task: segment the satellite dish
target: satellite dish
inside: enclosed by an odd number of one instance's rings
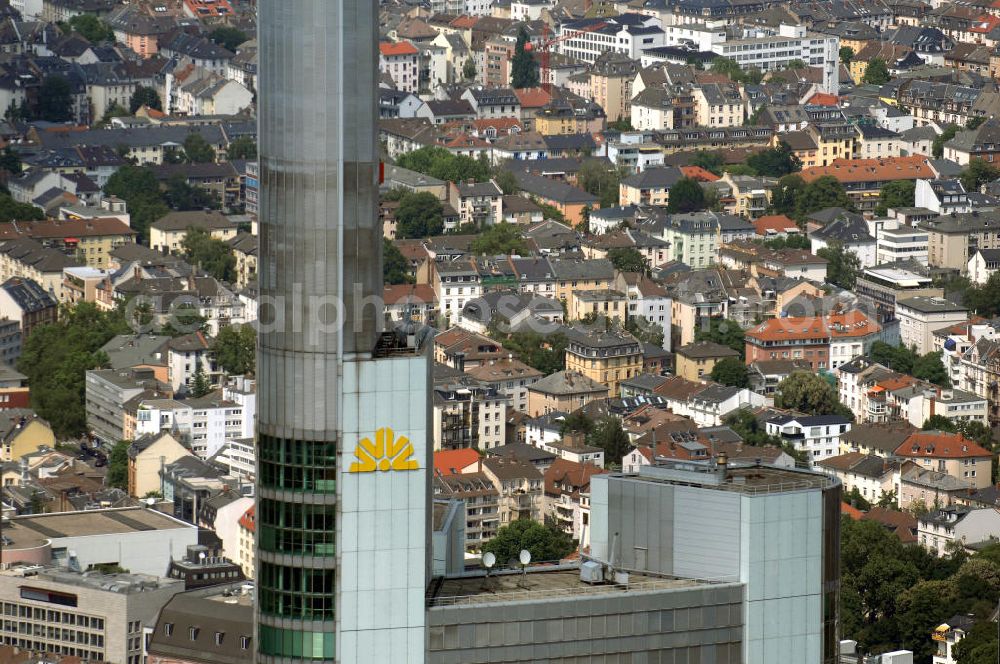
[[[152,506],[156,504],[157,500],[156,498],[151,497],[146,499],[145,500],[146,505],[151,507]]]
[[[524,566],[528,565],[531,561],[531,553],[526,549],[520,550],[519,559],[520,563]]]
[[[488,569],[492,568],[496,562],[496,556],[491,552],[487,552],[483,557],[482,561],[484,566]]]
[[[207,557],[205,552],[200,552],[199,555],[199,559],[201,560],[205,560],[206,558]]]

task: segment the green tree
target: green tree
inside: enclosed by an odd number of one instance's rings
[[[125,200],[131,216],[131,227],[148,241],[148,230],[151,223],[166,214],[170,210],[162,198],[159,183],[150,167],[127,165],[118,169],[108,180],[104,188],[105,193]]]
[[[193,398],[200,398],[209,394],[212,390],[211,382],[205,372],[201,361],[199,358],[196,362],[196,368],[193,376],[190,391]]]
[[[101,119],[96,123],[96,127],[102,128],[110,125],[113,118],[117,117],[121,117],[129,115],[129,111],[120,105],[117,101],[113,101],[106,109]]]
[[[845,65],[849,65],[855,54],[853,49],[846,46],[842,46],[839,51],[839,58],[841,63]]]
[[[202,135],[195,132],[188,134],[183,143],[184,152],[188,163],[211,163],[215,161],[216,157],[215,151]]]
[[[942,158],[945,143],[955,137],[959,129],[958,125],[950,124],[932,141],[932,154],[933,158],[938,159]]]
[[[134,115],[141,107],[145,106],[158,111],[162,111],[162,102],[158,93],[155,88],[139,85],[135,90],[130,99],[129,106],[129,112]]]
[[[476,254],[483,255],[526,255],[530,249],[522,236],[520,228],[515,224],[500,222],[490,226],[473,240],[470,246],[471,251]]]
[[[646,318],[645,316],[638,315],[628,317],[625,324],[626,331],[633,335],[639,342],[651,344],[658,347],[662,347],[664,338],[664,330],[662,326]]]
[[[221,26],[212,31],[209,35],[209,38],[218,45],[234,53],[239,46],[248,40],[247,35],[238,29],[227,26]]]
[[[499,186],[505,195],[514,195],[520,193],[520,186],[516,176],[511,170],[501,169],[495,175],[493,179],[495,183]]]
[[[396,211],[397,229],[397,237],[401,239],[412,238],[422,238],[435,235],[440,235],[443,231],[443,206],[440,200],[434,194],[427,192],[416,192],[407,194],[402,198]]]
[[[890,208],[913,207],[915,199],[915,182],[912,180],[898,180],[886,184],[881,190],[879,196],[879,202],[874,213],[878,216],[885,216]]]
[[[831,383],[821,375],[800,371],[792,374],[778,384],[775,396],[775,407],[779,408],[799,411],[811,415],[829,415],[833,414],[851,417],[849,409],[840,403],[837,392]]]
[[[853,290],[861,267],[859,258],[854,252],[850,251],[839,241],[831,241],[828,246],[817,250],[816,255],[827,260],[827,281],[846,290]]]
[[[803,234],[793,234],[782,237],[776,237],[764,240],[760,243],[767,247],[776,250],[787,249],[810,249],[811,243],[807,235]]]
[[[623,117],[617,120],[608,122],[607,125],[608,129],[620,132],[634,131],[634,128],[628,118]]]
[[[477,70],[475,62],[473,58],[469,57],[465,62],[462,69],[463,77],[466,81],[474,81],[477,76]]]
[[[516,355],[518,359],[546,375],[565,370],[565,351],[569,341],[563,333],[554,333],[545,335],[532,331],[518,331],[504,335],[494,335],[509,351]]]
[[[172,209],[183,211],[187,210],[218,209],[222,206],[216,193],[189,184],[183,175],[177,174],[168,179],[161,194],[163,199]]]
[[[976,116],[968,119],[965,125],[965,130],[975,130],[985,122],[987,118],[986,116]]]
[[[181,244],[186,260],[204,270],[217,279],[223,281],[231,283],[235,278],[236,266],[236,260],[231,248],[225,241],[215,238],[207,231],[201,228],[189,227]]]
[[[238,375],[253,374],[255,371],[257,335],[256,330],[250,325],[242,325],[236,326],[228,325],[221,328],[212,343],[212,351],[220,367],[227,373],[231,375]]]
[[[13,176],[19,175],[23,169],[21,160],[19,154],[9,145],[0,152],[0,170],[5,171]]]
[[[793,174],[781,177],[772,193],[771,210],[772,214],[782,214],[794,218],[797,214],[797,205],[798,197],[807,186],[801,176]]]
[[[562,212],[554,206],[534,199],[535,204],[543,211],[543,219],[556,221],[565,223],[565,218]]]
[[[780,178],[802,169],[801,164],[789,145],[784,141],[780,141],[778,145],[773,148],[762,150],[751,155],[747,158],[746,163],[757,175]]]
[[[227,147],[227,156],[229,160],[253,160],[257,158],[257,144],[253,137],[247,136],[241,136],[233,140]]]
[[[688,213],[703,210],[705,206],[705,194],[698,181],[688,177],[682,177],[669,189],[667,211],[671,213]]]
[[[599,198],[601,207],[610,207],[618,205],[620,179],[617,171],[608,168],[601,160],[589,159],[580,166],[577,178],[578,185],[589,193]]]
[[[384,282],[387,284],[403,284],[412,283],[413,279],[409,274],[409,265],[405,258],[397,246],[387,238],[383,238],[383,270]]]
[[[847,195],[842,184],[832,176],[822,176],[806,184],[795,196],[795,216],[797,220],[803,221],[812,213],[830,207],[842,207],[850,211],[854,211],[854,204]]]
[[[619,467],[624,456],[630,452],[632,446],[629,437],[622,428],[621,422],[618,418],[611,416],[606,416],[597,421],[588,438],[588,443],[593,446],[601,448],[605,454],[605,465]]]
[[[940,414],[935,414],[925,420],[921,428],[925,431],[939,431],[951,433],[957,432],[957,429],[953,421]]]
[[[953,651],[953,655],[959,664],[996,664],[1000,659],[1000,651],[998,645],[996,624],[988,620],[979,620],[963,640],[956,644]]]
[[[726,319],[712,318],[708,326],[697,329],[695,336],[696,341],[711,341],[728,347],[740,353],[740,358],[744,358],[745,348],[745,336],[744,331],[736,322]]]
[[[877,341],[872,344],[869,355],[874,362],[881,364],[895,371],[908,374],[912,372],[913,365],[917,358],[916,352],[904,346],[892,346],[881,341]]]
[[[856,486],[844,496],[844,502],[848,503],[859,510],[866,512],[871,509],[871,505],[862,495],[857,486]]]
[[[490,179],[491,171],[489,164],[483,161],[462,155],[455,155],[446,149],[438,146],[428,146],[400,155],[396,161],[398,166],[419,172],[441,180],[456,182],[469,180],[484,181]]]
[[[979,158],[975,158],[970,161],[968,165],[962,172],[959,177],[963,185],[967,192],[979,192],[982,185],[993,181],[1000,177],[1000,169]]]
[[[539,75],[539,68],[529,44],[530,40],[526,29],[522,26],[518,33],[513,57],[510,64],[512,86],[516,89],[538,87],[540,82]]]
[[[618,270],[622,272],[635,272],[645,274],[649,272],[649,265],[645,256],[637,249],[633,247],[615,247],[608,251],[607,258],[613,265]]]
[[[58,74],[52,74],[45,78],[38,92],[38,116],[41,120],[58,123],[68,122],[73,119],[73,110],[72,87],[68,79]]]
[[[875,85],[883,85],[889,82],[891,78],[886,62],[880,58],[874,58],[868,62],[863,78],[863,83]]]
[[[917,358],[913,365],[912,374],[915,377],[932,383],[944,388],[950,387],[951,385],[949,374],[942,361],[942,351],[927,353]]]
[[[704,150],[698,150],[691,161],[691,165],[702,168],[716,175],[721,176],[723,172],[723,160],[721,156],[718,152],[711,152]]]
[[[560,435],[564,437],[568,434],[577,433],[588,434],[594,429],[594,421],[582,410],[576,410],[565,417],[560,427]]]
[[[91,14],[79,14],[69,19],[68,24],[71,30],[79,34],[92,43],[97,44],[107,41],[115,42],[115,38],[113,30],[95,15]]]
[[[21,203],[14,200],[8,193],[0,192],[0,221],[6,222],[11,221],[45,220],[45,214],[40,208],[28,203]]]
[[[106,486],[123,490],[127,490],[128,478],[128,449],[130,445],[129,441],[117,441],[111,449],[108,458],[108,470],[105,480]]]
[[[710,71],[728,76],[734,82],[754,84],[759,84],[763,77],[763,72],[755,67],[744,71],[736,61],[722,56],[712,59]]]
[[[107,361],[107,356],[99,349],[116,334],[123,334],[129,331],[124,315],[120,311],[102,312],[93,303],[81,303],[62,311],[57,322],[36,326],[24,342],[21,355],[18,361],[18,369],[28,377],[31,388],[31,404],[38,414],[49,422],[58,440],[76,437],[86,431],[85,392],[85,371],[103,366]]]
[[[711,380],[722,384],[740,388],[746,388],[750,387],[748,371],[746,365],[738,358],[733,358],[729,357],[721,360],[715,364],[710,374]]]
[[[495,554],[498,567],[519,567],[519,555],[521,550],[528,550],[531,554],[532,562],[553,562],[561,560],[571,553],[575,548],[571,537],[557,528],[549,524],[544,525],[527,519],[520,519],[500,528],[495,536],[483,545],[482,552]]]
[[[937,645],[927,636],[935,627],[955,614],[959,599],[956,584],[951,580],[925,580],[903,591],[897,599],[897,622],[901,645],[914,652],[914,661],[930,662]]]

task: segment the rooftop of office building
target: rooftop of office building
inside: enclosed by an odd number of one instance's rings
[[[145,508],[106,509],[34,515],[15,517],[3,524],[4,547],[20,548],[39,546],[52,539],[138,532],[143,531],[180,529],[194,527],[161,512]]]
[[[812,471],[771,466],[755,463],[731,463],[718,459],[710,463],[698,462],[659,461],[655,464],[641,467],[638,473],[627,474],[614,473],[607,476],[613,478],[626,478],[691,486],[756,495],[808,490],[823,490],[836,484],[838,480],[826,474]]]
[[[585,595],[682,589],[706,585],[707,582],[691,579],[680,579],[630,572],[627,583],[621,584],[611,582],[597,583],[588,583],[581,580],[581,569],[577,566],[539,566],[533,567],[529,566],[526,573],[506,571],[492,574],[488,577],[482,575],[442,578],[431,589],[428,599],[428,606],[450,606],[458,604],[478,604],[486,602],[508,602],[529,601]]]

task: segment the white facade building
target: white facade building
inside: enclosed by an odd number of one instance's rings
[[[766,422],[766,432],[770,435],[776,436],[793,445],[796,450],[806,453],[812,462],[823,460],[840,454],[840,437],[851,429],[851,420],[837,415],[803,417],[779,416]]]
[[[798,60],[809,66],[821,66],[824,71],[823,92],[838,94],[839,80],[839,55],[840,41],[838,37],[807,32],[805,27],[781,24],[777,35],[763,35],[716,44],[712,50],[721,56],[735,61],[744,69],[757,68],[763,71],[770,71],[785,68],[793,61]]]
[[[609,51],[625,55],[634,60],[640,60],[643,50],[667,45],[665,33],[658,18],[631,13],[612,18],[584,19],[560,25],[559,37],[564,39],[556,45],[557,52],[585,62],[594,63],[601,54]],[[597,24],[604,24],[604,27],[593,29]]]

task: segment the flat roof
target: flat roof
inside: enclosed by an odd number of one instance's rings
[[[141,507],[121,508],[20,516],[11,518],[2,528],[3,534],[13,542],[7,546],[14,548],[38,546],[52,539],[132,533],[145,531],[196,528],[170,516],[152,509]]]
[[[618,585],[613,583],[591,584],[581,581],[579,567],[547,568],[540,566],[533,569],[529,567],[525,575],[518,571],[492,574],[488,579],[483,575],[443,578],[428,601],[429,607],[462,604],[538,601],[570,596],[673,590],[706,586],[707,582],[691,579],[678,579],[630,572],[628,585]]]
[[[641,467],[638,473],[614,473],[594,476],[594,478],[610,478],[638,480],[676,484],[754,495],[761,495],[808,490],[823,490],[840,482],[835,478],[824,473],[800,469],[782,468],[755,463],[729,463],[723,475],[719,467],[713,462],[683,462],[660,460],[655,464]]]
[[[933,279],[907,270],[895,268],[883,268],[879,269],[871,268],[864,270],[862,276],[869,276],[889,282],[891,282],[900,287],[910,287],[932,283]]]

